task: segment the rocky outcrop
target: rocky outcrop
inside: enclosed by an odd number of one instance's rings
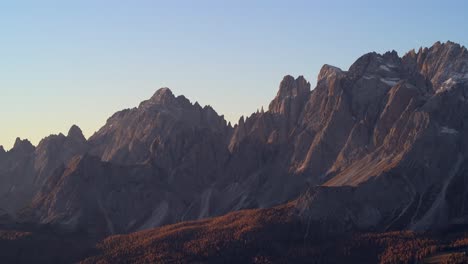
[[[27,140],[22,140],[17,138],[12,149],[2,155],[0,162],[0,207],[11,215],[14,215],[17,210],[29,202],[33,194],[33,186],[32,182],[34,177],[34,171],[33,167],[34,159],[34,155],[35,147]]]
[[[4,148],[1,144],[0,146],[0,158],[5,157],[3,156],[7,153],[6,152]]]
[[[88,147],[87,142],[78,126],[72,126],[67,137],[62,134],[56,135],[52,135],[44,139],[35,147],[27,140],[16,139],[14,146],[11,150],[0,155],[0,180],[1,184],[0,193],[0,207],[7,211],[12,215],[16,215],[17,212],[30,203],[33,197],[45,183],[55,170],[65,165],[76,155],[81,155],[88,151]]]
[[[403,57],[409,67],[413,67],[429,80],[432,84],[434,90],[438,91],[446,89],[456,82],[464,82],[468,81],[468,77],[467,73],[468,69],[468,53],[466,48],[449,41],[445,43],[436,42],[431,48],[420,48],[418,52],[411,51]]]
[[[274,114],[284,115],[288,123],[286,124],[288,129],[295,126],[298,120],[300,114],[310,94],[310,83],[305,80],[303,76],[300,76],[296,79],[289,75],[284,77],[284,78],[280,84],[279,90],[274,100],[270,103],[269,107],[269,111]]]
[[[17,155],[27,155],[34,151],[35,149],[35,148],[31,143],[30,141],[26,139],[22,140],[19,138],[17,138],[13,147],[11,151]]]
[[[86,142],[86,139],[83,134],[81,129],[77,126],[76,125],[72,125],[67,134],[68,139],[75,142],[82,143]]]
[[[22,214],[27,220],[50,224],[56,224],[67,229],[79,229],[98,234],[119,233],[211,215],[209,210],[216,210],[220,213],[227,212],[232,204],[211,209],[210,203],[214,203],[222,189],[212,186],[223,174],[222,170],[229,158],[228,141],[232,128],[209,106],[202,107],[197,103],[193,104],[183,96],[175,97],[169,89],[163,88],[156,92],[152,98],[140,104],[138,108],[121,111],[110,118],[105,126],[92,136],[89,142],[78,140],[82,138],[75,128],[70,129],[69,138],[75,139],[70,144],[76,144],[71,149],[84,150],[80,153],[74,153],[72,162],[54,171],[54,177],[48,179],[44,188],[37,194],[31,207]],[[51,139],[56,142],[65,139],[60,135]],[[60,153],[61,158],[68,156]],[[86,191],[80,194],[80,189]]]
[[[41,141],[38,145],[35,152],[35,158],[34,167],[36,174],[35,182],[39,185],[43,185],[48,178],[54,171],[56,169],[66,164],[75,156],[84,154],[88,151],[89,147],[85,138],[82,133],[81,129],[75,125],[72,125],[66,137],[62,134],[49,136]]]

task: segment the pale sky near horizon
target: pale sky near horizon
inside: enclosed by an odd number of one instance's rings
[[[371,51],[383,52],[394,49],[401,55],[412,48],[431,46],[434,42],[450,40],[467,46],[468,4],[463,1],[294,1],[239,1],[128,1],[92,0],[70,1],[16,1],[0,2],[0,144],[10,149],[16,137],[27,138],[35,144],[50,134],[66,133],[72,124],[80,126],[88,138],[116,111],[137,106],[142,101],[150,97],[159,87],[168,87],[177,95],[183,94],[193,102],[197,101],[202,105],[211,105],[218,112],[234,123],[243,115],[247,115],[268,104],[275,96],[279,83],[284,75],[304,75],[314,86],[317,74],[323,64],[330,64],[346,70],[359,56]]]

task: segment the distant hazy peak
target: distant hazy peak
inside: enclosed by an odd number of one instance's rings
[[[77,140],[82,141],[86,141],[86,139],[83,134],[81,129],[76,125],[72,125],[68,132],[67,137]]]
[[[35,148],[31,143],[30,141],[26,139],[22,140],[18,137],[17,137],[14,145],[12,149],[12,150],[16,151],[25,152],[25,153],[29,152],[33,152]]]

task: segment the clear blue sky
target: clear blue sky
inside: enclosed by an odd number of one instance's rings
[[[150,97],[158,87],[170,87],[176,95],[183,94],[202,105],[209,104],[231,121],[236,122],[240,116],[249,114],[270,101],[276,93],[279,82],[285,74],[303,75],[314,84],[320,67],[326,63],[347,69],[356,58],[369,51],[383,52],[394,48],[401,54],[412,48],[431,45],[438,40],[451,40],[467,46],[468,4],[463,1],[338,1],[222,1],[105,1],[101,0],[59,1],[26,1],[17,0],[0,2],[0,144],[10,149],[16,137],[29,138],[34,144],[49,134],[66,133],[72,124],[78,124],[88,137],[101,126],[111,114],[121,109],[137,106],[139,102]]]

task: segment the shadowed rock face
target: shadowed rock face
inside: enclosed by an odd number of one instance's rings
[[[138,108],[131,109],[122,111],[115,114],[107,121],[106,125],[90,138],[90,142],[93,146],[92,154],[102,157],[103,161],[110,161],[121,164],[133,164],[146,162],[154,156],[162,144],[180,137],[180,133],[192,133],[195,138],[197,133],[207,133],[212,134],[214,138],[222,138],[223,141],[229,134],[230,130],[223,117],[218,116],[216,112],[209,106],[203,108],[197,103],[193,104],[183,96],[175,97],[168,88],[162,88],[155,93],[152,98],[146,101],[142,102]],[[173,153],[173,157],[182,155],[182,153]],[[185,144],[181,141],[176,144]],[[178,162],[176,159],[171,162]]]
[[[86,155],[73,158],[66,168],[61,169],[53,176],[49,178],[45,186],[36,196],[32,205],[35,213],[41,222],[57,225],[67,230],[80,230],[99,235],[125,232],[141,224],[151,212],[146,211],[157,201],[163,201],[165,194],[155,191],[162,184],[161,179],[154,177],[153,172],[149,167],[142,166],[126,167],[103,162],[97,157]]]
[[[8,212],[13,216],[20,210],[28,205],[33,197],[45,183],[57,168],[65,166],[74,155],[82,155],[88,151],[88,144],[81,131],[78,127],[74,126],[70,130],[68,136],[61,135],[53,135],[43,139],[36,148],[28,140],[17,139],[14,146],[11,150],[0,155],[0,207]]]
[[[129,232],[177,222],[214,216],[245,208],[267,208],[297,199],[295,209],[303,218],[337,230],[389,230],[410,228],[420,230],[445,227],[455,224],[464,224],[468,221],[465,186],[468,152],[466,139],[468,79],[467,52],[464,47],[448,42],[399,57],[395,51],[383,54],[369,53],[359,58],[347,71],[328,65],[322,66],[315,89],[302,77],[287,76],[282,80],[277,95],[267,109],[240,120],[233,128],[209,106],[203,107],[181,96],[175,96],[168,88],[162,88],[136,108],[120,111],[108,119],[106,124],[86,142],[78,127],[72,127],[67,135],[52,136],[43,140],[37,148],[20,141],[12,151],[0,152],[0,179],[5,182],[2,193],[22,198],[22,203],[5,209],[14,213],[29,202],[29,207],[21,212],[21,218],[40,223],[58,225],[72,230],[81,229],[100,235]],[[23,186],[24,192],[13,191],[10,186]],[[9,200],[0,197],[0,207],[7,205]]]
[[[10,151],[3,153],[0,157],[0,208],[11,214],[14,214],[16,210],[25,205],[29,202],[33,194],[33,190],[32,183],[34,175],[33,171],[34,147],[29,141],[17,138],[13,147]]]

